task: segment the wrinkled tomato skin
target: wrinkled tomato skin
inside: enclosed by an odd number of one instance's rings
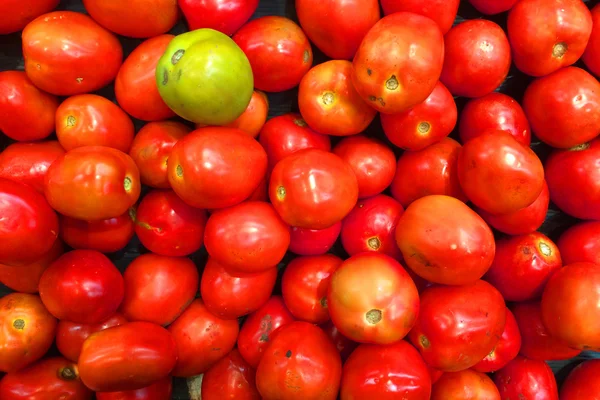
[[[531,360],[521,356],[518,356],[502,369],[495,374],[493,379],[500,393],[501,399],[505,400],[522,398],[530,399],[559,400],[558,393],[557,384],[553,373],[549,366],[543,361]]]
[[[165,326],[174,321],[194,299],[198,289],[199,279],[199,274],[194,262],[187,258],[169,257],[149,253],[138,256],[130,263],[124,273],[125,295],[120,310],[129,321],[145,321]]]
[[[14,372],[40,359],[48,350],[53,342],[56,330],[57,321],[47,310],[38,296],[30,294],[18,293],[11,293],[0,298],[0,350],[0,372]]]
[[[121,45],[116,36],[103,28],[83,13],[68,11],[56,11],[39,17],[30,23],[23,31],[23,54],[25,61],[25,71],[33,83],[42,90],[56,95],[65,96],[92,92],[105,86],[115,79],[122,62],[123,52]]]
[[[517,356],[521,347],[521,336],[517,322],[512,312],[507,307],[506,312],[506,320],[504,330],[499,341],[493,350],[482,360],[473,367],[473,370],[484,373],[494,372],[502,368]]]
[[[557,243],[564,264],[569,264],[577,262],[591,262],[600,265],[600,222],[592,221],[588,222],[582,222],[574,225],[566,230],[560,237]]]
[[[233,35],[236,31],[246,23],[255,12],[259,4],[259,0],[205,0],[201,1],[191,0],[178,0],[178,4],[182,11],[186,19],[190,31],[203,28],[210,28],[221,32],[229,36]]]
[[[480,12],[486,15],[493,15],[501,13],[509,10],[516,4],[518,0],[469,0],[472,6]]]
[[[252,95],[250,102],[244,112],[232,122],[224,126],[242,130],[254,138],[257,138],[267,119],[269,110],[269,102],[265,93],[255,90]]]
[[[452,197],[439,195],[430,195],[414,201],[401,216],[396,229],[396,241],[406,263],[416,274],[431,282],[449,285],[462,285],[475,282],[484,275],[492,264],[495,252],[495,245],[492,231],[482,219],[464,203]]]
[[[124,249],[135,234],[134,224],[128,212],[120,216],[103,220],[93,221],[84,221],[60,215],[60,237],[65,243],[74,249],[96,250],[105,253],[112,253]]]
[[[598,379],[600,372],[600,360],[587,360],[580,364],[572,370],[561,387],[560,394],[560,399],[562,400],[597,399],[600,392],[600,382]]]
[[[474,283],[462,286],[433,286],[426,289],[421,293],[421,310],[416,324],[409,334],[410,341],[418,349],[429,366],[447,372],[454,372],[473,367],[488,355],[498,343],[504,330],[506,319],[506,306],[500,293],[487,282],[479,280]]]
[[[299,255],[304,256],[319,255],[327,253],[331,248],[339,237],[341,230],[342,222],[340,221],[331,226],[331,227],[320,230],[314,230],[295,227],[291,227],[290,234],[290,244],[288,250],[293,253]]]
[[[30,1],[25,2],[17,0],[4,0],[0,7],[0,14],[4,16],[0,24],[0,35],[10,34],[21,30],[30,22],[39,16],[46,13],[50,12],[58,6],[60,0],[52,0]]]
[[[131,391],[111,392],[100,392],[96,393],[96,400],[157,400],[170,399],[172,394],[172,378],[169,376],[143,388]]]
[[[352,352],[357,348],[359,344],[353,341],[342,335],[332,321],[328,320],[329,321],[319,326],[333,342],[341,356],[343,362],[345,362]]]
[[[32,83],[24,72],[18,71],[2,71],[0,75],[0,131],[12,139],[19,141],[27,141],[40,140],[49,136],[55,129],[55,112],[59,105],[58,99],[54,96],[40,90]],[[0,14],[5,16],[13,14],[13,11]]]
[[[100,323],[114,314],[123,299],[124,293],[124,285],[122,275],[110,260],[100,252],[89,250],[73,250],[61,256],[45,270],[40,280],[39,287],[40,296],[46,307],[56,318],[81,323]]]
[[[432,390],[431,400],[466,399],[479,400],[501,400],[498,390],[491,378],[483,373],[468,369],[457,372],[448,372],[443,374],[437,382],[433,385]]]
[[[428,17],[436,22],[444,35],[449,31],[452,26],[458,11],[460,0],[432,0],[425,2],[417,0],[405,0],[401,1],[395,0],[381,0],[381,5],[385,15],[403,11],[410,12]]]
[[[392,400],[397,399],[401,396],[407,400],[429,400],[431,393],[431,378],[427,366],[417,351],[406,340],[387,345],[379,345],[361,344],[350,356],[344,365],[342,374],[340,400],[367,399]]]
[[[256,387],[255,378],[255,371],[242,357],[237,349],[233,349],[230,353],[215,364],[204,375],[202,381],[201,392],[203,400],[221,400],[225,399],[238,400],[260,400],[261,398]]]
[[[600,6],[596,5],[591,10],[592,19],[593,25],[590,37],[582,59],[588,69],[596,76],[600,76]]]

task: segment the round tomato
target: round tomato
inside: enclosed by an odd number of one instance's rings
[[[449,31],[452,26],[458,11],[460,0],[430,0],[426,2],[415,0],[381,0],[381,5],[385,15],[387,15],[403,11],[417,14],[425,16],[435,21],[444,35]]]
[[[201,390],[201,395],[203,400],[220,400],[225,399],[252,400],[260,400],[261,398],[256,387],[255,378],[255,371],[242,357],[237,349],[233,349],[230,353],[215,364],[203,375]]]
[[[521,347],[521,335],[515,318],[511,311],[507,307],[506,312],[506,321],[502,335],[495,347],[487,356],[473,367],[474,370],[479,372],[486,373],[497,371],[502,368],[517,356]]]
[[[463,399],[476,400],[501,400],[500,394],[492,379],[485,374],[469,369],[457,372],[447,372],[443,374],[437,382],[433,385],[432,390],[431,400]]]
[[[469,3],[476,9],[480,12],[487,15],[493,15],[501,13],[509,10],[516,4],[518,0],[469,0]]]
[[[179,0],[178,3],[188,23],[189,30],[193,30],[205,28],[215,29],[229,36],[233,34],[249,20],[256,10],[260,0],[205,0],[201,1],[191,0]]]
[[[588,69],[597,76],[600,75],[600,6],[596,5],[591,9],[591,13],[593,25],[590,37],[583,55],[582,59]]]
[[[577,262],[591,262],[600,265],[600,221],[594,221],[592,222],[583,222],[573,225],[561,235],[557,243],[564,264],[569,264]]]
[[[4,35],[22,30],[27,24],[39,16],[49,12],[56,8],[59,4],[59,0],[38,0],[32,1],[6,0],[0,4],[0,13],[3,17],[0,23],[0,35]]]
[[[600,382],[597,378],[600,373],[600,360],[589,360],[583,362],[570,372],[567,378],[563,384],[560,391],[560,399],[562,400],[597,399],[600,392]]]
[[[321,328],[333,342],[341,356],[343,362],[345,362],[352,352],[357,348],[359,344],[353,341],[342,335],[332,321],[328,319],[328,321],[320,326]]]
[[[96,393],[96,400],[153,400],[172,399],[172,378],[169,376],[147,386],[143,388],[129,391],[113,392],[100,392]]]
[[[242,130],[251,136],[255,138],[258,136],[267,119],[269,110],[269,102],[265,93],[255,90],[252,95],[250,102],[244,112],[236,119],[232,122],[224,126]]]
[[[531,360],[521,356],[518,356],[506,366],[495,374],[493,379],[500,393],[501,399],[533,399],[558,400],[558,393],[556,381],[553,372],[545,362],[541,361]]]
[[[124,249],[127,245],[134,235],[134,223],[130,217],[128,212],[120,216],[103,220],[91,221],[80,220],[64,216],[60,216],[60,235],[66,244],[75,249],[95,250],[104,253],[112,253]]]
[[[298,255],[308,256],[313,255],[319,255],[327,253],[331,248],[339,237],[341,230],[342,222],[340,221],[331,226],[331,227],[320,230],[314,230],[295,227],[291,227],[290,234],[290,240],[289,251]]]

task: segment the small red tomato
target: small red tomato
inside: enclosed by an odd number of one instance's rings
[[[548,365],[542,361],[531,360],[521,356],[518,356],[506,366],[502,369],[494,374],[493,379],[500,393],[502,399],[506,400],[511,399],[534,399],[555,400],[559,400],[556,380],[552,371]]]
[[[560,400],[569,400],[592,399],[597,398],[600,391],[600,382],[597,378],[600,373],[600,360],[588,360],[581,363],[571,371],[561,387],[560,394]]]
[[[296,319],[318,324],[323,323],[329,320],[329,316],[327,300],[327,291],[332,275],[342,263],[342,259],[332,254],[325,254],[318,256],[313,256],[299,257],[291,261],[286,267],[282,279],[281,288],[284,301],[288,309]]]
[[[179,0],[178,4],[182,11],[187,21],[188,25],[190,31],[198,29],[207,28],[213,29],[221,32],[229,36],[233,35],[236,31],[246,23],[255,12],[260,0]]]
[[[501,13],[509,10],[516,4],[518,0],[469,0],[469,3],[476,9],[483,14],[488,15],[493,15]]]
[[[96,392],[96,400],[156,400],[171,399],[172,391],[172,378],[168,376],[149,385],[143,388],[129,391],[111,392]]]
[[[353,341],[342,335],[332,321],[328,319],[328,321],[320,326],[321,328],[334,343],[341,357],[343,362],[345,362],[352,352],[357,348],[359,344]]]
[[[521,347],[521,335],[515,318],[511,311],[507,307],[506,312],[506,320],[503,333],[495,347],[487,356],[473,367],[474,370],[479,372],[486,373],[497,371],[502,368],[517,356]]]
[[[120,272],[108,258],[100,252],[89,250],[73,250],[61,256],[45,270],[40,280],[39,287],[40,296],[49,312],[53,314],[58,319],[81,323],[101,323],[114,314],[123,299],[124,293],[124,287],[123,278]]]
[[[64,216],[60,216],[60,235],[64,242],[74,249],[78,249],[95,250],[104,253],[112,253],[124,249],[127,245],[134,235],[134,224],[128,212],[120,216],[103,220],[91,221],[80,220]]]
[[[444,45],[442,33],[434,21],[429,18],[409,12],[398,12],[382,18],[371,28],[362,41],[354,58],[352,79],[355,87],[365,101],[382,113],[399,113],[425,101],[434,89],[442,70],[444,55]]]
[[[265,93],[255,90],[252,95],[250,102],[244,112],[232,122],[224,126],[228,127],[240,129],[256,139],[267,120],[269,109],[269,102]]]
[[[591,34],[592,28],[592,18],[589,10],[582,0],[524,0],[516,3],[511,9],[508,15],[507,30],[516,67],[526,74],[533,76],[544,76],[576,62],[583,54]],[[544,25],[544,29],[539,28]]]
[[[24,2],[20,0],[4,0],[0,5],[0,13],[3,17],[0,23],[0,35],[4,35],[20,31],[30,22],[41,15],[49,12],[56,8],[59,4],[59,0],[46,0],[28,1]]]
[[[381,0],[381,5],[385,15],[387,15],[402,11],[409,12],[425,16],[435,21],[444,35],[449,31],[452,26],[458,11],[460,0],[430,0],[425,2],[417,0]]]
[[[212,258],[209,258],[204,268],[200,285],[201,296],[207,309],[213,314],[222,319],[235,319],[256,311],[269,299],[277,278],[277,268],[273,267],[266,270],[254,273],[246,273],[229,270]]]
[[[596,5],[591,10],[592,21],[593,25],[590,37],[585,50],[583,54],[582,59],[588,70],[589,70],[598,77],[600,74],[600,6]]]
[[[24,72],[18,71],[2,71],[0,75],[0,131],[10,138],[19,141],[41,140],[49,136],[55,130],[55,115],[59,102],[56,97],[40,90],[33,84]],[[0,12],[4,16],[13,15],[15,10],[6,13]]]
[[[501,400],[500,394],[492,379],[485,374],[471,369],[467,369],[459,372],[447,372],[443,374],[437,382],[433,385],[432,390],[431,400],[465,399],[482,400]]]
[[[406,111],[395,114],[381,114],[381,122],[384,133],[395,146],[412,151],[421,150],[435,143],[448,136],[454,128],[458,117],[456,104],[452,95],[442,83],[438,82],[432,92],[425,101],[413,107]]]
[[[215,364],[207,371],[203,375],[201,390],[201,395],[203,400],[221,400],[225,399],[248,400],[260,400],[261,398],[256,387],[255,378],[255,371],[242,357],[237,349],[233,349],[230,353]]]
[[[577,262],[591,262],[600,265],[600,222],[592,221],[594,222],[582,222],[574,225],[567,229],[560,237],[557,243],[564,264],[569,264]]]
[[[243,26],[232,38],[248,57],[254,76],[254,85],[257,89],[268,92],[280,92],[296,87],[312,65],[313,55],[310,42],[300,27],[293,21],[285,17],[272,15],[261,17],[251,21]]]
[[[331,227],[320,230],[314,230],[295,227],[291,227],[290,234],[290,240],[289,251],[298,255],[308,256],[313,255],[320,255],[328,252],[339,237],[341,230],[342,222],[340,221],[331,226]]]

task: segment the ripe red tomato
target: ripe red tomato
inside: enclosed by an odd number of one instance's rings
[[[0,75],[0,131],[12,139],[20,141],[28,141],[44,139],[50,135],[55,129],[55,113],[59,103],[56,97],[40,90],[32,83],[24,72],[16,71],[2,71]],[[4,13],[0,12],[3,16],[14,15],[14,11]]]
[[[189,30],[194,30],[204,28],[210,28],[221,32],[229,36],[233,35],[236,31],[246,23],[254,13],[258,6],[260,0],[179,0],[178,3],[188,23]]]
[[[544,76],[576,62],[583,54],[591,34],[592,28],[592,20],[590,12],[585,4],[579,0],[525,0],[519,2],[512,7],[508,15],[507,30],[516,67],[525,73],[532,76]],[[539,28],[544,25],[544,29]]]
[[[27,24],[39,16],[46,13],[50,12],[58,6],[60,0],[40,0],[32,1],[10,0],[5,0],[0,5],[0,15],[4,15],[0,23],[0,35],[4,35],[22,30]]]
[[[328,320],[325,324],[320,325],[321,328],[333,342],[341,356],[343,362],[345,362],[352,352],[357,348],[359,344],[353,341],[342,335],[332,321]]]
[[[410,341],[417,347],[427,364],[434,368],[447,372],[454,372],[473,367],[488,355],[497,345],[504,330],[506,319],[506,306],[500,293],[487,282],[480,280],[470,284],[461,286],[433,286],[426,289],[421,293],[421,309],[415,326],[409,334]]]
[[[283,398],[291,400],[297,400],[311,398],[317,398],[325,400],[333,400],[337,398],[342,371],[342,365],[340,356],[334,344],[320,328],[307,322],[296,321],[282,327],[271,341],[259,363],[256,374],[256,384],[259,392],[263,398],[268,399]]]
[[[251,21],[243,26],[232,38],[244,52],[250,61],[254,77],[254,85],[257,89],[268,92],[281,92],[297,86],[313,64],[313,55],[310,42],[300,27],[294,22],[287,18],[273,15],[261,17]]]
[[[509,10],[516,4],[518,0],[469,0],[469,3],[476,9],[480,12],[487,15],[493,15],[501,13]]]
[[[269,109],[269,103],[268,98],[265,93],[255,90],[252,95],[250,102],[244,112],[240,116],[230,123],[224,126],[242,130],[256,139],[267,120]]]
[[[560,394],[560,400],[567,400],[592,399],[597,398],[600,391],[600,382],[597,378],[600,371],[600,359],[584,361],[571,371],[561,387]]]
[[[432,390],[431,400],[464,399],[497,400],[501,400],[500,394],[496,386],[490,377],[483,373],[469,369],[457,372],[447,372],[443,374],[437,382],[433,385]]]
[[[545,362],[541,361],[532,360],[519,356],[495,374],[493,379],[500,393],[502,399],[529,399],[558,400],[558,393],[556,381],[553,372]]]
[[[405,337],[414,325],[419,313],[419,296],[416,286],[408,274],[397,261],[383,254],[372,252],[366,252],[350,257],[333,273],[327,294],[327,304],[332,321],[343,335],[354,341],[362,343],[385,344],[393,343]]]
[[[22,34],[23,54],[25,61],[25,71],[35,86],[52,94],[64,96],[91,92],[100,89],[115,79],[122,62],[123,52],[121,45],[116,36],[103,28],[88,16],[82,13],[69,11],[57,11],[40,16],[27,25]]]
[[[494,372],[502,368],[517,356],[521,347],[521,335],[515,318],[511,311],[507,308],[506,311],[506,321],[502,335],[495,347],[487,356],[473,367],[473,370],[484,373]]]
[[[187,258],[169,257],[149,253],[138,256],[130,263],[124,273],[125,295],[120,310],[129,321],[145,321],[165,326],[174,321],[194,299],[199,286],[199,274],[194,262]]]
[[[591,10],[592,21],[593,25],[590,37],[585,50],[583,54],[582,59],[588,69],[597,76],[600,75],[600,6],[596,5]]]
[[[342,222],[340,221],[328,228],[320,230],[314,230],[295,227],[291,227],[290,234],[290,244],[288,250],[293,253],[305,256],[326,254],[329,251],[339,236],[341,231]]]
[[[215,364],[203,375],[201,390],[201,395],[203,400],[220,400],[225,399],[252,400],[260,400],[261,398],[256,387],[255,378],[255,371],[242,357],[237,349],[233,349],[230,353]]]
[[[564,264],[569,264],[577,262],[591,262],[600,265],[600,222],[592,221],[594,222],[583,222],[573,225],[562,234],[557,243]]]
[[[242,131],[234,128],[216,127],[198,129],[178,140],[172,149],[168,161],[168,179],[172,188],[185,202],[194,207],[210,209],[228,207],[239,203],[248,198],[259,185],[267,170],[267,155],[258,142]]]
[[[111,392],[100,392],[96,393],[96,400],[157,400],[170,399],[172,394],[172,378],[169,376],[147,386],[143,388],[129,391]]]
[[[407,400],[429,400],[431,392],[431,379],[427,366],[417,351],[405,341],[402,340],[388,345],[376,345],[362,344],[350,355],[343,368],[340,396],[340,400],[365,399],[394,400],[400,397]]]
[[[396,229],[396,241],[408,266],[418,275],[431,282],[449,285],[462,285],[475,282],[484,275],[491,265],[495,255],[495,245],[492,231],[482,219],[464,203],[452,197],[439,195],[424,196],[413,202],[401,216]]]
[[[123,299],[124,293],[124,287],[123,278],[120,272],[108,258],[100,252],[89,250],[73,250],[61,256],[45,270],[40,280],[39,287],[40,296],[49,312],[59,319],[88,324],[101,323],[114,314]]]
[[[435,143],[448,136],[455,127],[457,120],[457,108],[453,96],[442,83],[438,82],[431,93],[425,101],[403,112],[395,114],[381,114],[381,122],[384,133],[393,144],[403,149],[416,151],[423,149]]]
[[[380,112],[389,114],[402,112],[426,100],[433,91],[441,73],[444,56],[444,46],[442,33],[434,21],[426,17],[408,12],[399,12],[387,16],[380,20],[371,28],[362,41],[354,58],[352,79],[355,87],[364,100]]]
[[[425,2],[417,0],[381,0],[381,4],[385,15],[403,11],[410,12],[425,16],[435,21],[444,35],[449,31],[452,26],[458,11],[460,0],[430,0]]]
[[[135,234],[133,221],[130,217],[128,212],[120,216],[103,220],[91,221],[80,220],[64,216],[60,216],[60,235],[62,240],[68,245],[74,249],[78,249],[95,250],[104,253],[112,253],[124,249]]]
[[[0,298],[0,342],[2,346],[0,350],[0,372],[12,372],[20,369],[40,359],[48,350],[53,342],[56,330],[57,321],[47,310],[38,296],[24,293],[10,293]]]
[[[210,313],[201,299],[195,299],[185,310],[168,328],[176,343],[179,355],[176,366],[172,372],[173,377],[191,377],[205,372],[234,348],[239,330],[238,320],[224,320]]]

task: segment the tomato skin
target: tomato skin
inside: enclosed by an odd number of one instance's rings
[[[332,321],[328,319],[328,321],[321,325],[320,327],[332,341],[335,345],[342,359],[342,362],[345,362],[350,355],[359,345],[359,344],[353,341],[342,335]]]
[[[428,17],[436,22],[444,35],[449,31],[452,26],[458,11],[460,0],[432,0],[425,2],[414,0],[405,0],[401,1],[395,0],[381,0],[381,5],[385,15],[403,11],[410,12]]]
[[[503,400],[516,399],[520,396],[525,399],[531,399],[558,400],[558,391],[556,381],[553,372],[545,362],[541,361],[531,360],[521,356],[518,356],[506,366],[495,374],[493,378]]]
[[[588,360],[580,364],[572,370],[561,387],[560,394],[560,399],[565,400],[590,399],[596,398],[600,392],[600,384],[597,377],[600,372],[600,360]]]
[[[409,334],[410,341],[417,347],[427,364],[434,368],[447,372],[454,372],[473,367],[488,355],[498,343],[504,330],[506,318],[506,307],[500,293],[487,282],[479,280],[474,283],[462,286],[433,286],[426,289],[421,293],[421,310],[416,324]]]
[[[134,224],[128,212],[120,216],[103,220],[93,221],[86,221],[60,215],[60,237],[67,244],[74,249],[78,249],[95,250],[104,253],[112,253],[125,248],[134,235]]]
[[[473,370],[484,373],[494,372],[502,368],[518,355],[521,347],[521,336],[517,322],[512,312],[507,307],[506,312],[506,320],[503,332],[498,343],[492,351],[482,360],[473,367]]]
[[[313,64],[313,55],[310,43],[302,29],[294,22],[287,18],[273,15],[261,17],[251,21],[244,25],[232,38],[247,56],[252,68],[255,88],[267,92],[281,92],[297,86]]]
[[[448,196],[432,195],[423,197],[411,203],[400,218],[396,230],[396,241],[408,266],[418,275],[431,282],[449,285],[462,285],[475,282],[484,275],[494,261],[495,245],[492,231],[479,216],[460,200]]]
[[[172,394],[172,378],[169,376],[153,383],[150,385],[140,389],[130,391],[112,392],[100,392],[96,393],[96,400],[157,400],[170,399]]]
[[[260,0],[206,0],[202,1],[190,0],[178,0],[178,4],[187,20],[189,31],[204,28],[211,28],[230,36],[246,23],[254,13],[258,6]]]
[[[378,111],[390,114],[402,112],[426,100],[434,89],[442,70],[444,55],[444,47],[442,33],[434,21],[426,17],[408,12],[400,12],[386,16],[378,21],[369,31],[363,39],[354,58],[352,79],[355,87],[364,100]]]
[[[567,229],[560,237],[557,244],[561,254],[564,264],[569,264],[577,262],[591,262],[600,265],[600,222],[592,221],[590,222],[582,222],[574,225]]]
[[[55,95],[66,96],[92,92],[105,86],[115,78],[122,62],[123,52],[121,45],[116,36],[103,28],[88,16],[79,12],[65,11],[55,11],[38,17],[23,30],[23,54],[25,61],[25,71],[32,82],[40,89]],[[103,63],[97,63],[100,58]]]
[[[127,154],[112,148],[100,146],[87,146],[74,149],[57,159],[49,168],[46,177],[45,196],[51,206],[60,213],[66,216],[83,220],[100,220],[112,218],[122,215],[138,200],[141,190],[139,172],[133,160]]]
[[[443,374],[437,382],[433,385],[432,390],[431,400],[463,399],[468,400],[501,400],[500,394],[492,379],[485,374],[471,369],[467,369],[459,372],[447,372]]]
[[[592,31],[584,53],[583,54],[582,59],[588,69],[596,76],[600,75],[600,7],[597,5],[591,9],[592,23]]]
[[[477,10],[483,14],[488,15],[493,15],[501,13],[509,10],[516,4],[518,0],[469,0],[469,3]]]
[[[290,244],[288,250],[293,253],[303,256],[320,255],[328,252],[336,241],[340,234],[342,224],[341,220],[330,227],[320,230],[314,230],[295,227],[291,227],[290,234]]]
[[[259,363],[256,374],[256,382],[258,390],[264,399],[276,399],[283,398],[291,400],[312,399],[334,400],[337,398],[342,370],[341,358],[335,346],[323,331],[315,325],[302,321],[295,321],[281,328],[272,339]]]
[[[220,400],[224,399],[241,400],[260,400],[261,398],[256,387],[255,378],[255,371],[241,356],[238,349],[234,349],[230,353],[215,364],[205,373],[202,380],[201,394],[203,400]]]
[[[39,16],[46,13],[50,12],[58,6],[60,0],[51,0],[31,1],[25,2],[17,0],[7,0],[2,2],[0,9],[0,14],[4,16],[0,24],[0,35],[10,34],[21,30],[30,22]]]
[[[24,72],[18,71],[2,71],[0,75],[0,131],[14,140],[23,141],[41,140],[49,136],[55,130],[55,113],[59,103],[56,97],[40,90],[33,84]],[[14,15],[14,11],[0,14],[5,15]]]
[[[269,102],[265,93],[255,90],[252,95],[250,102],[244,112],[232,122],[224,126],[242,130],[256,139],[267,120],[269,109]]]

